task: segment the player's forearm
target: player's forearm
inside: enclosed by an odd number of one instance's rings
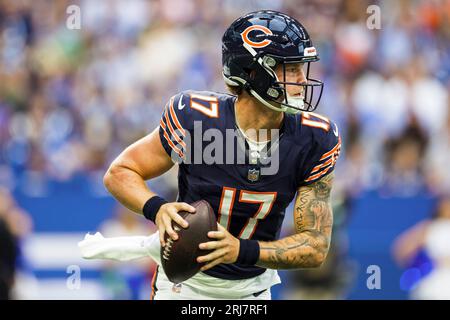
[[[260,247],[260,256],[257,265],[261,267],[273,269],[285,269],[308,268],[318,267],[322,264],[326,257],[329,247],[329,243],[325,236],[319,233],[308,231],[297,234],[272,242],[265,242],[259,241]]]
[[[330,195],[334,177],[332,173],[314,183],[300,188],[296,199],[294,215],[294,223],[297,234],[272,242],[259,242],[260,246],[260,257],[257,265],[263,267],[275,269],[303,268],[316,267],[321,265],[325,259],[329,248],[331,236],[333,220],[332,210],[330,202]]]
[[[146,201],[151,197],[155,195],[147,186],[144,179],[135,171],[120,164],[115,164],[113,163],[104,176],[104,182],[105,186],[114,197],[126,207],[134,212],[142,214],[142,209]]]

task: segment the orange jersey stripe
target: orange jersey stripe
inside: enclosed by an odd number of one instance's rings
[[[172,136],[177,142],[179,144],[184,148],[186,148],[186,144],[185,143],[176,132],[173,128],[170,122],[170,119],[169,119],[167,110],[164,112],[167,125]]]
[[[173,150],[182,158],[184,157],[184,155],[182,151],[176,146],[173,143],[168,135],[166,131],[166,127],[162,120],[160,120],[160,125],[163,129],[164,134],[164,138],[165,138],[169,145],[172,149]]]
[[[320,169],[327,166],[333,162],[333,158],[328,159],[325,163],[315,166],[311,172],[311,174],[316,172]]]
[[[334,167],[335,166],[331,165],[329,167],[322,171],[316,174],[311,176],[304,181],[307,182],[308,182],[316,179],[326,174],[330,169]]]
[[[181,125],[174,110],[173,106],[174,98],[172,98],[170,102],[170,106],[169,109],[170,113],[170,117],[173,121],[178,130],[180,131],[183,136],[185,135],[185,131]]]
[[[320,159],[320,161],[325,159],[335,152],[339,147],[340,149],[341,143],[340,137],[338,141],[338,142],[334,148],[323,155]]]

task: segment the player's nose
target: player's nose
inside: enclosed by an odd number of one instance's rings
[[[301,68],[297,74],[297,81],[295,82],[299,83],[303,83],[302,84],[307,82],[307,80],[304,72]]]

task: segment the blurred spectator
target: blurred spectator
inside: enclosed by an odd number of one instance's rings
[[[0,300],[6,300],[10,299],[10,291],[13,285],[15,273],[15,265],[17,253],[17,247],[16,240],[10,230],[7,224],[0,213],[0,242],[1,246],[0,255]]]
[[[31,225],[29,218],[22,210],[17,207],[11,194],[4,188],[0,188],[0,265],[0,299],[8,299],[12,297],[12,289],[15,281],[16,269],[20,252],[20,240],[30,231]]]
[[[412,196],[421,192],[425,188],[425,184],[423,172],[423,162],[424,152],[427,148],[428,138],[413,117],[408,125],[400,135],[387,140],[385,144],[385,168],[383,186],[383,193],[405,196]]]
[[[450,170],[448,170],[448,165],[450,162],[450,111],[447,116],[446,126],[432,136],[430,140],[430,146],[426,155],[426,159],[425,164],[426,168],[427,180],[430,190],[433,190],[433,194],[441,195],[449,192],[450,188]],[[450,110],[450,98],[448,101],[448,110]]]
[[[410,270],[414,267],[414,263],[420,255],[422,249],[430,259],[433,266],[433,270],[427,274],[423,271],[427,269],[420,265],[415,269],[423,272],[418,276],[419,280],[412,288],[411,297],[415,299],[450,299],[450,197],[448,196],[443,198],[438,202],[436,211],[433,217],[428,220],[420,222],[400,235],[393,247],[394,256],[400,266],[408,266]]]
[[[18,206],[14,199],[12,195],[7,189],[0,187],[0,217],[2,217],[13,235],[17,240],[20,240],[30,233],[32,229],[32,222],[28,214],[22,209]]]

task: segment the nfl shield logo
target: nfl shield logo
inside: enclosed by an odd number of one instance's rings
[[[248,172],[248,180],[251,182],[255,182],[259,180],[260,176],[260,172],[259,168],[257,169],[249,169]]]

